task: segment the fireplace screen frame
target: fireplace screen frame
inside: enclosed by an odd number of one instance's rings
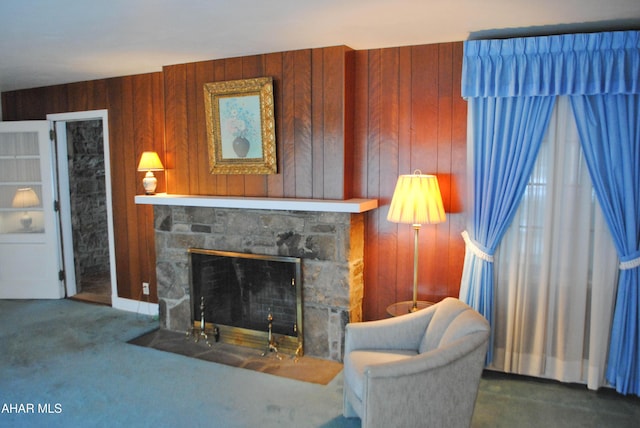
[[[217,331],[217,338],[220,342],[260,349],[269,349],[269,344],[275,344],[279,353],[302,356],[304,352],[303,306],[302,285],[302,259],[295,257],[258,254],[230,251],[196,248],[188,248],[189,258],[189,272],[191,323],[194,329],[202,328],[200,311],[196,309],[198,305],[194,300],[194,283],[193,254],[246,259],[260,261],[291,263],[293,270],[296,299],[296,315],[295,334],[287,334],[280,332],[274,332],[271,336],[272,343],[270,343],[269,329],[259,330],[229,325],[209,320],[206,316],[204,325],[206,329]],[[269,323],[265,318],[265,327]]]

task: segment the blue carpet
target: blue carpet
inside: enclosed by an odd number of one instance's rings
[[[319,385],[204,361],[133,345],[125,342],[157,327],[157,321],[152,318],[101,306],[67,300],[45,301],[24,301],[0,300],[0,412],[0,427],[183,427],[359,427],[360,420],[342,418],[342,378],[339,374],[329,385]]]
[[[360,427],[360,420],[342,418],[342,373],[326,385],[299,381],[129,344],[128,341],[158,327],[158,322],[152,318],[97,305],[68,300],[43,301],[37,300],[17,301],[0,299],[0,427],[218,427],[225,428],[270,427],[351,428]],[[484,372],[472,423],[472,428],[637,427],[640,419],[640,397],[623,397],[608,388],[590,392],[583,386],[489,372]]]

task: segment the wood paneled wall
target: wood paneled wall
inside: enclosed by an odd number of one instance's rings
[[[356,52],[354,193],[359,196],[379,199],[379,209],[368,214],[366,234],[364,315],[367,320],[387,317],[385,310],[390,303],[411,299],[413,279],[413,228],[409,225],[398,225],[385,220],[398,175],[411,173],[416,169],[438,176],[448,222],[436,225],[424,225],[419,232],[419,299],[437,301],[447,296],[458,296],[464,256],[464,245],[460,234],[464,229],[463,207],[466,169],[466,104],[460,97],[460,88],[462,61],[462,43],[441,44],[370,50]]]
[[[143,281],[151,284],[151,301],[156,301],[156,282],[152,208],[148,206],[137,206],[134,202],[134,195],[144,193],[141,182],[143,175],[135,170],[142,151],[153,150],[163,155],[164,149],[164,101],[162,72],[147,74],[75,83],[3,93],[2,98],[4,120],[45,120],[47,114],[104,109],[108,109],[108,122],[112,184],[112,192],[118,293],[120,297],[142,300],[141,285]],[[163,173],[159,173],[159,191],[165,190]]]
[[[358,51],[343,46],[302,50],[167,66],[163,72],[2,93],[4,120],[44,119],[47,113],[108,108],[111,155],[119,296],[140,299],[140,282],[149,280],[155,297],[155,265],[151,207],[134,205],[134,194],[142,194],[141,173],[135,172],[141,151],[157,150],[162,156],[167,172],[159,175],[159,192],[198,194],[339,199],[353,197],[379,198],[380,208],[366,215],[364,319],[386,318],[385,307],[393,302],[411,299],[413,256],[412,227],[388,222],[385,218],[398,175],[416,170],[438,175],[448,219],[446,223],[424,227],[420,231],[419,298],[437,301],[458,294],[465,248],[460,235],[464,227],[463,207],[466,164],[466,104],[460,97],[462,42]],[[278,175],[213,175],[209,173],[203,89],[203,83],[272,75],[274,79]]]
[[[353,86],[353,50],[343,46],[283,52],[170,66],[164,68],[165,85],[168,192],[180,194],[287,197],[341,199],[350,197],[353,162],[351,146],[353,127],[345,125],[352,122],[353,98],[348,92]],[[212,175],[209,170],[203,87],[205,83],[258,77],[273,76],[276,126],[276,144],[278,173],[273,175]]]

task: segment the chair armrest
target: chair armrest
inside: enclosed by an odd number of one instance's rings
[[[417,350],[426,328],[432,317],[435,312],[434,306],[409,314],[393,318],[357,323],[351,323],[346,326],[345,341],[345,353],[361,349],[408,349]]]

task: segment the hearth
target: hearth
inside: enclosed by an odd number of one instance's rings
[[[189,248],[190,270],[190,286],[192,333],[197,341],[202,331],[213,332],[216,341],[264,349],[265,353],[269,352],[293,354],[300,357],[303,353],[302,279],[301,258],[193,248]],[[214,339],[209,337],[209,344]]]

